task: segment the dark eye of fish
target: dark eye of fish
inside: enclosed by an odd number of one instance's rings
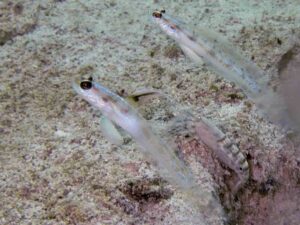
[[[92,85],[92,82],[89,80],[85,81],[83,81],[80,83],[80,87],[84,90],[88,90],[91,89]]]
[[[152,17],[161,18],[162,16],[162,12],[160,11],[154,11],[152,15],[154,16]]]

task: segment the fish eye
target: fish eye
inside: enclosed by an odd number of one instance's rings
[[[83,81],[80,83],[80,87],[84,90],[88,90],[92,88],[92,84],[91,80],[84,80],[86,81]]]
[[[162,14],[166,13],[166,11],[167,10],[163,9],[161,10],[160,11],[161,15]]]
[[[152,15],[153,17],[160,18],[162,17],[162,12],[160,11],[154,11]]]

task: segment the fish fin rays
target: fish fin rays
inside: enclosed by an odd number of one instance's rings
[[[118,130],[113,122],[106,117],[104,116],[103,115],[100,119],[100,126],[102,133],[109,142],[118,146],[122,145],[124,142],[124,140],[122,136]]]

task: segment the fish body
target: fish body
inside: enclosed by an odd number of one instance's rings
[[[89,78],[88,80],[84,80],[79,83],[73,82],[73,88],[80,96],[102,112],[103,115],[113,123],[126,131],[140,146],[142,151],[147,159],[154,164],[160,176],[179,189],[183,192],[185,200],[194,208],[197,209],[196,214],[191,218],[192,224],[204,224],[202,225],[216,224],[216,220],[219,220],[217,224],[222,224],[226,219],[223,209],[219,202],[219,201],[211,191],[202,190],[197,183],[189,167],[182,162],[177,156],[174,151],[155,134],[147,122],[133,107],[122,98],[108,89]]]
[[[160,12],[153,12],[153,19],[167,35],[176,41],[186,55],[196,62],[202,61],[206,64],[219,75],[235,83],[247,93],[251,97],[255,97],[262,92],[262,84],[255,80],[262,78],[262,73],[259,68],[254,65],[254,64],[243,59],[242,55],[238,54],[233,48],[229,47],[229,43],[225,43],[218,35],[206,29],[200,29],[201,37],[196,39],[190,32],[180,26],[172,17]]]
[[[261,69],[251,62],[247,60],[227,41],[221,38],[220,36],[221,35],[207,29],[199,29],[200,37],[196,38],[190,32],[185,29],[173,18],[165,14],[165,11],[155,11],[152,15],[154,22],[170,37],[176,41],[186,55],[190,57],[195,63],[203,62],[213,71],[217,74],[234,83],[243,90],[246,95],[253,101],[258,109],[260,114],[269,120],[285,129],[295,128],[287,112],[287,107],[279,94],[269,87],[268,82]]]
[[[161,176],[167,180],[172,184],[183,189],[189,189],[194,187],[196,183],[189,168],[177,157],[174,151],[157,136],[156,136],[147,122],[132,106],[119,96],[103,86],[91,80],[81,81],[80,85],[73,83],[73,87],[78,94],[91,104],[102,112],[105,117],[126,131],[141,147],[148,159],[155,164]]]
[[[228,47],[228,43],[227,43],[211,31],[205,29],[201,29],[201,38],[195,38],[191,33],[180,26],[172,17],[160,12],[153,12],[153,18],[154,20],[166,34],[177,42],[185,54],[189,56],[193,61],[198,62],[202,61],[208,65],[219,75],[235,83],[246,92],[249,97],[255,97],[263,91],[262,86],[255,78],[260,79],[262,78],[262,72],[253,63],[243,60],[243,57],[233,50],[233,48]]]

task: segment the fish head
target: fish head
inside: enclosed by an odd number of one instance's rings
[[[105,114],[108,114],[114,110],[114,105],[115,100],[113,99],[109,90],[103,86],[98,83],[94,82],[92,77],[85,77],[87,78],[83,78],[76,80],[73,81],[73,88],[81,97],[100,110]]]
[[[137,135],[140,130],[139,129],[141,118],[135,110],[122,98],[105,87],[100,84],[96,82],[90,77],[84,78],[76,81],[75,79],[73,82],[73,88],[80,96],[102,112],[102,114],[115,124],[121,127],[128,132],[133,135]]]
[[[180,27],[169,16],[165,15],[165,10],[157,10],[152,13],[152,18],[155,23],[159,25],[162,30],[169,36],[175,40],[178,40],[176,39],[180,38]]]

